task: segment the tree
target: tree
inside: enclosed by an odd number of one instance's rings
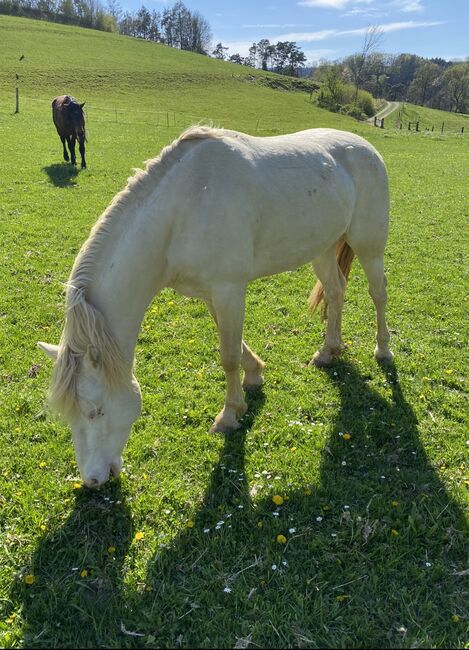
[[[355,87],[355,104],[357,101],[359,89],[367,79],[367,68],[371,55],[375,52],[383,37],[384,33],[380,26],[375,25],[369,27],[366,32],[363,44],[361,51],[351,56],[346,59],[352,80]]]
[[[420,65],[409,88],[409,99],[424,106],[429,98],[432,86],[440,74],[440,68],[434,63],[427,61]]]
[[[271,57],[271,45],[269,39],[261,39],[257,44],[257,55],[261,62],[261,66],[263,70],[268,70],[268,62]]]
[[[450,109],[456,112],[463,112],[467,109],[467,105],[469,100],[469,63],[464,63],[453,65],[444,72],[443,77],[443,81],[447,92],[451,102]]]
[[[215,47],[215,48],[212,52],[212,56],[217,59],[224,60],[225,60],[225,52],[230,48],[226,46],[223,46],[221,42],[219,42]]]

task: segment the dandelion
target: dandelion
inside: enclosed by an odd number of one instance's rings
[[[305,496],[311,496],[312,494],[312,490],[310,488],[306,488],[303,493],[304,493]]]
[[[399,532],[395,529],[393,529],[395,528],[391,529],[391,535],[395,537],[399,536]]]
[[[337,596],[336,597],[336,601],[341,603],[349,599],[350,597],[350,595],[342,594]]]
[[[107,552],[112,555],[115,554],[116,550],[116,547],[112,546],[110,546],[109,548],[108,546]]]
[[[193,520],[189,520],[186,525],[188,529],[189,528],[193,528],[194,526],[195,525]]]
[[[295,446],[293,448],[292,446],[290,450],[293,454],[294,453],[297,451],[297,447]]]
[[[76,490],[80,489],[82,488],[82,484],[78,482],[74,482],[72,486],[73,489]]]
[[[140,531],[139,531],[135,533],[134,537],[134,541],[141,541],[144,537],[144,533]]]
[[[396,500],[392,500],[391,505],[393,508],[397,508],[399,504],[400,503]]]
[[[342,438],[343,436],[343,440],[348,441],[351,439],[351,435],[347,432],[344,432]]]
[[[273,502],[278,506],[282,505],[284,501],[283,497],[279,495],[274,495],[272,499]]]
[[[287,538],[282,534],[278,534],[276,538],[277,543],[281,544],[285,544],[287,542]]]
[[[41,468],[45,468],[47,465],[48,464],[44,461],[42,461],[39,463],[39,467]]]
[[[80,574],[81,579],[82,578],[86,578],[88,575],[88,571],[87,569],[83,569]]]
[[[35,581],[36,579],[34,575],[32,574],[27,574],[24,578],[24,582],[28,585],[32,585]]]
[[[14,612],[6,619],[6,623],[9,624],[15,623],[14,622],[17,617],[17,614]]]
[[[460,621],[460,616],[456,614],[453,614],[451,618],[452,622],[455,623],[459,623]]]
[[[264,524],[263,523],[262,521],[258,521],[257,524],[257,526],[258,528],[262,528]]]
[[[46,527],[47,528],[45,524],[41,524],[39,527],[41,531],[44,531],[42,532],[46,531]]]

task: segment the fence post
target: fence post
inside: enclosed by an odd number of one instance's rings
[[[417,120],[416,125],[416,132],[419,132],[419,123]]]
[[[380,128],[384,129],[384,118],[381,118],[381,123]]]
[[[465,133],[464,132],[464,127],[465,129],[464,125],[461,129],[461,134]]]
[[[443,133],[444,129],[444,124],[445,124],[443,120],[441,128],[441,133]]]
[[[16,103],[15,114],[18,114],[19,112],[19,89],[20,88],[16,87]]]

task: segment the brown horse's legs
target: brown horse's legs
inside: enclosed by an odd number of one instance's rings
[[[75,147],[75,138],[72,134],[72,136],[67,136],[67,140],[70,152],[71,158],[71,162],[74,166],[76,164]]]
[[[65,136],[60,136],[63,147],[63,154],[64,160],[68,162],[69,161],[69,157],[65,142]]]
[[[85,145],[84,138],[80,136],[79,145],[79,149],[81,157],[81,168],[84,169],[86,168],[85,151]]]

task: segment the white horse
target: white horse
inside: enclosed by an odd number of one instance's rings
[[[141,410],[140,388],[133,374],[134,349],[145,310],[156,292],[170,286],[185,295],[204,299],[219,331],[221,360],[226,377],[227,389],[224,407],[215,419],[211,431],[231,432],[240,426],[239,419],[247,409],[243,390],[257,389],[263,382],[264,363],[242,340],[246,287],[253,279],[297,268],[310,261],[319,280],[309,299],[313,309],[323,297],[328,307],[327,330],[323,346],[312,358],[317,366],[328,365],[341,351],[341,315],[346,279],[355,253],[364,268],[377,314],[377,360],[390,360],[389,335],[385,320],[386,288],[383,260],[388,228],[388,176],[381,156],[368,142],[354,134],[328,129],[314,129],[276,137],[254,137],[233,131],[198,126],[190,128],[134,176],[101,216],[77,257],[68,283],[66,320],[59,345],[38,344],[55,362],[49,397],[51,405],[72,427],[76,459],[85,485],[96,487],[121,470],[123,452],[131,427]],[[244,381],[240,382],[239,365],[244,369]]]

